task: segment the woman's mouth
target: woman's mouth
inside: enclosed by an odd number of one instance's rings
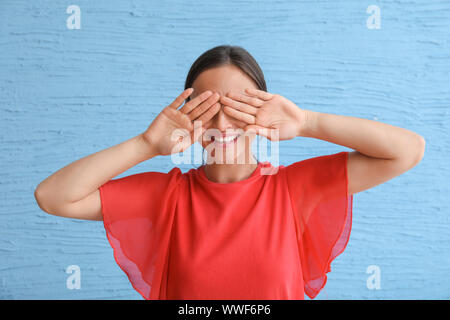
[[[223,137],[219,137],[211,136],[211,141],[218,147],[229,147],[235,144],[240,134],[235,134],[235,135]]]

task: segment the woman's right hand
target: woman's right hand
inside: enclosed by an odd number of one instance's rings
[[[189,147],[202,136],[205,131],[205,124],[214,117],[215,114],[220,110],[219,95],[208,90],[200,94],[186,103],[179,110],[178,108],[193,92],[193,88],[188,88],[181,93],[173,102],[162,110],[142,135],[148,146],[158,155],[168,155],[185,151]],[[201,121],[200,127],[197,122],[194,129],[194,121]]]

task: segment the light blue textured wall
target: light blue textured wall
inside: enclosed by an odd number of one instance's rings
[[[144,131],[160,110],[182,91],[185,78],[191,64],[202,52],[219,44],[241,45],[254,55],[265,73],[269,91],[282,94],[302,108],[377,120],[409,129],[424,136],[427,143],[425,155],[421,163],[410,171],[388,182],[354,196],[354,213],[352,234],[347,249],[334,263],[326,288],[317,299],[450,299],[449,172],[448,167],[450,104],[450,2],[433,0],[363,1],[219,1],[47,1],[1,0],[0,5],[0,123],[1,129],[0,162],[0,299],[104,299],[142,298],[132,288],[125,275],[115,263],[101,223],[60,218],[47,214],[39,209],[33,197],[34,187],[50,174],[75,160],[128,139]],[[334,153],[349,149],[320,140],[297,138],[280,143],[281,165],[316,156]],[[134,167],[120,176],[146,171],[168,172],[173,166],[169,157],[158,157]],[[81,289],[67,290],[65,268],[77,264],[81,269]],[[81,30],[69,30],[66,25],[67,7],[74,4],[81,8]],[[381,268],[381,290],[368,290],[366,268],[375,264]],[[381,9],[381,29],[367,29],[368,5],[378,5]],[[183,173],[193,166],[183,165]]]

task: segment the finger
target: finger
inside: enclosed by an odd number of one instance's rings
[[[207,90],[188,102],[180,109],[178,110],[186,114],[193,110],[196,107],[205,100],[212,95],[212,91],[208,90]]]
[[[244,112],[239,111],[229,106],[224,106],[223,109],[225,113],[229,115],[238,120],[245,122],[249,124],[255,124],[255,116],[252,115]]]
[[[229,92],[226,96],[234,100],[242,102],[254,107],[260,107],[264,104],[264,100],[262,100],[256,97],[252,96],[250,96],[240,93]]]
[[[211,120],[219,111],[221,107],[220,104],[221,103],[216,103],[213,105],[202,114],[196,119],[193,121],[201,121],[203,126],[205,126],[207,122]]]
[[[246,88],[245,91],[247,93],[250,95],[251,95],[266,101],[272,99],[274,95],[265,91],[260,90],[252,88]]]
[[[245,131],[248,132],[255,132],[259,135],[266,137],[268,139],[273,141],[278,140],[278,130],[276,129],[272,129],[264,127],[257,125],[249,125],[245,127]]]
[[[193,88],[189,88],[185,90],[169,105],[170,108],[177,109],[192,93],[194,91]]]
[[[219,100],[220,96],[218,93],[215,93],[208,98],[208,99],[197,106],[188,113],[189,119],[190,117],[191,121],[197,118],[213,105]]]
[[[240,102],[225,96],[222,96],[220,99],[221,103],[227,106],[229,106],[242,112],[244,112],[254,116],[257,112],[257,108],[254,107],[245,103]]]

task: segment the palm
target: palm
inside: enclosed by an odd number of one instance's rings
[[[158,141],[159,150],[157,151],[162,155],[168,155],[174,153],[181,152],[187,149],[192,143],[190,140],[193,126],[191,121],[187,115],[173,108],[166,107],[155,119],[150,126],[148,132],[145,134],[151,134],[154,141]]]
[[[276,129],[278,132],[278,140],[288,140],[296,137],[298,130],[298,124],[296,120],[298,110],[297,106],[287,99],[281,96],[276,96],[267,103],[260,107],[256,114],[255,121],[256,125],[270,129]]]
[[[143,134],[144,139],[149,142],[158,154],[163,155],[168,155],[185,151],[189,147],[196,141],[197,141],[204,132],[204,127],[201,125],[209,122],[219,110],[220,106],[217,102],[219,95],[214,94],[210,91],[205,91],[189,101],[182,107],[178,109],[192,93],[192,89],[187,89],[181,94],[174,101],[161,111]]]

